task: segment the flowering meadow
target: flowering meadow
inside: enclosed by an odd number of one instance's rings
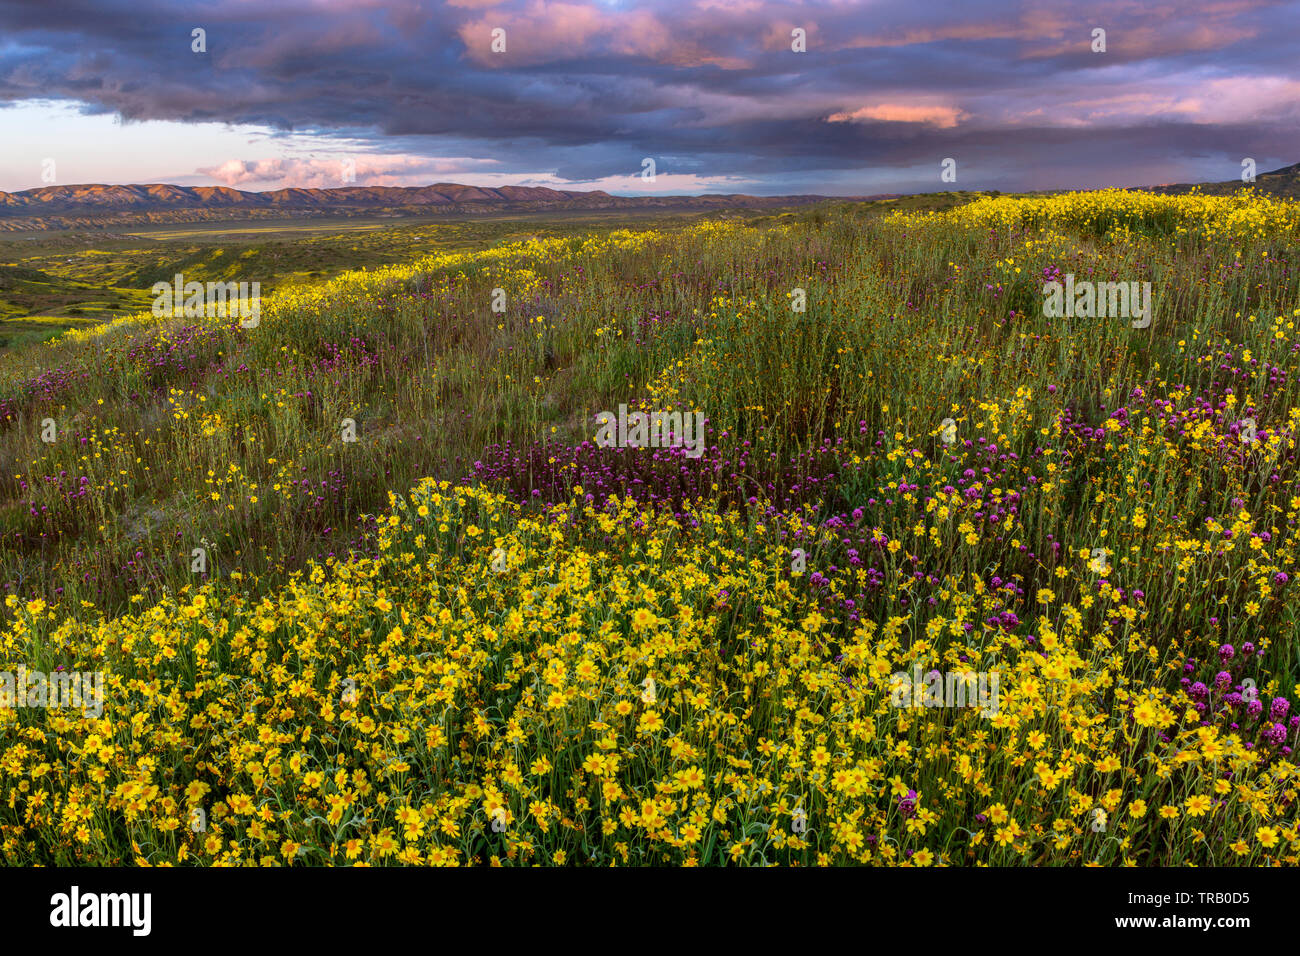
[[[1221,197],[1105,191],[980,199],[947,211],[879,213],[862,207],[504,243],[275,291],[252,329],[233,319],[135,316],[0,354],[0,670],[103,672],[103,710],[0,708],[0,854],[8,865],[1296,865],[1300,719],[1300,495],[1296,470],[1300,419],[1300,206],[1243,193]],[[1044,316],[1042,286],[1061,276],[1152,284],[1153,320]],[[619,407],[704,413],[704,450],[598,446],[595,416]],[[996,672],[998,708],[897,706],[893,673]]]

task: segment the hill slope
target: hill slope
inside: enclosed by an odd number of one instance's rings
[[[1268,172],[1257,174],[1255,183],[1251,184],[1236,180],[1223,182],[1196,184],[1174,184],[1149,187],[1147,191],[1164,194],[1180,194],[1189,192],[1195,189],[1206,195],[1224,195],[1252,186],[1257,192],[1281,198],[1300,199],[1300,162],[1292,165]]]

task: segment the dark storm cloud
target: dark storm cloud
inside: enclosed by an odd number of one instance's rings
[[[562,180],[585,181],[638,172],[642,156],[655,157],[661,173],[756,180],[755,192],[812,191],[858,192],[937,188],[940,159],[957,158],[960,186],[1005,188],[1142,183],[1180,178],[1232,178],[1239,156],[1294,163],[1300,91],[1296,70],[1300,3],[1246,1],[1081,3],[768,3],[763,0],[662,0],[646,3],[457,0],[456,4],[328,2],[178,4],[151,0],[19,4],[0,0],[0,100],[66,99],[131,120],[214,121],[361,139],[378,151],[491,159],[500,173],[554,171]],[[791,52],[791,29],[807,30],[808,53]],[[506,29],[507,53],[490,52],[492,28]],[[191,53],[191,30],[206,29],[207,54]],[[1093,27],[1106,29],[1106,53],[1090,50]]]

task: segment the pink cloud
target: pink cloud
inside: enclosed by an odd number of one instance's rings
[[[692,37],[703,37],[706,31],[694,28],[688,18],[665,23],[654,10],[607,10],[578,3],[531,0],[522,12],[494,11],[462,24],[457,31],[470,58],[484,66],[523,66],[602,53],[643,58],[666,64],[685,67],[713,64],[730,70],[748,67],[748,61],[720,53]],[[492,52],[493,29],[506,30],[506,52]]]
[[[919,105],[896,103],[885,103],[858,109],[850,112],[836,112],[827,117],[827,121],[832,123],[873,121],[927,124],[939,128],[952,128],[969,116],[960,108],[941,105]]]
[[[274,158],[254,160],[231,159],[217,166],[202,168],[196,171],[232,188],[253,185],[281,188],[326,188],[348,186],[395,186],[424,184],[443,176],[460,174],[484,165],[491,165],[493,161],[464,158],[432,158],[410,155],[376,157],[294,158]]]

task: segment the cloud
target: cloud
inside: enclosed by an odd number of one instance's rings
[[[940,128],[952,128],[968,116],[965,112],[959,108],[939,105],[916,105],[897,103],[884,103],[878,105],[863,107],[851,112],[839,112],[831,114],[826,120],[831,123],[872,121],[926,124]]]
[[[179,135],[198,124],[230,124],[230,144],[192,166],[218,183],[327,183],[334,154],[347,149],[376,166],[357,175],[405,181],[422,176],[554,176],[560,182],[634,182],[642,157],[655,157],[662,174],[693,177],[699,188],[728,189],[734,178],[767,193],[830,182],[852,192],[926,188],[936,160],[954,155],[964,172],[1004,188],[1028,181],[1073,185],[1084,173],[1074,157],[1087,154],[1098,175],[1133,183],[1198,178],[1181,170],[1214,168],[1232,153],[1294,160],[1297,72],[1292,24],[1300,21],[1300,0],[971,0],[942,14],[908,0],[777,2],[773,0],[493,0],[280,0],[275,4],[213,0],[200,6],[167,0],[64,0],[58,5],[0,0],[0,104],[45,98],[75,104],[84,114],[120,116],[124,141],[146,120],[175,124]],[[790,30],[797,26],[808,32],[807,53],[790,50]],[[262,130],[259,155],[238,147],[247,130]],[[1090,53],[1091,29],[1107,29],[1108,52]],[[190,30],[207,30],[208,54],[191,53]],[[507,30],[507,53],[491,53],[491,29]],[[313,142],[320,156],[303,155],[301,142]]]
[[[253,160],[231,159],[215,166],[201,168],[196,171],[232,188],[257,185],[262,188],[327,188],[347,185],[366,186],[395,186],[428,183],[430,179],[449,174],[460,175],[494,165],[496,161],[466,157],[431,159],[427,157],[410,155],[373,157],[340,155],[332,158],[276,158]]]
[[[466,56],[482,66],[508,68],[574,60],[593,56],[638,59],[682,67],[713,65],[728,69],[742,69],[750,62],[743,58],[721,54],[696,41],[700,31],[688,19],[675,22],[658,11],[648,9],[612,10],[590,4],[552,0],[531,0],[522,10],[511,12],[496,9],[480,18],[460,25],[457,32],[465,47]],[[505,51],[493,49],[494,30],[505,30]]]

